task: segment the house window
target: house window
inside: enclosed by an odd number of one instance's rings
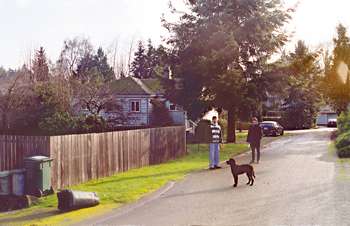
[[[131,101],[131,112],[140,112],[140,101]]]
[[[169,110],[174,111],[176,111],[176,105],[174,104],[170,104],[169,109]]]

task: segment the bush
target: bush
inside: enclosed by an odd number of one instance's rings
[[[290,110],[283,112],[282,117],[278,122],[286,129],[309,129],[315,127],[315,123],[316,119],[315,115],[314,115],[307,111],[309,110],[305,110],[301,112],[300,111],[299,109],[294,111],[295,110]]]
[[[337,153],[340,158],[345,158],[350,157],[350,129],[349,131],[342,133],[337,137],[336,142]]]
[[[153,108],[152,110],[151,121],[151,125],[156,127],[160,127],[169,126],[173,125],[173,121],[170,115],[169,111],[166,106],[164,101],[156,99],[152,99],[151,102]]]
[[[336,141],[336,145],[337,149],[341,149],[347,146],[350,146],[350,131],[344,133],[342,133],[337,137]]]
[[[337,152],[337,156],[338,154],[339,158],[350,158],[350,146],[348,146],[341,149],[338,149]]]
[[[336,143],[337,153],[340,158],[349,158],[350,156],[350,112],[346,113],[343,112],[338,118],[337,121],[338,127]]]
[[[350,112],[348,113],[344,113],[344,112],[338,117],[337,121],[338,127],[338,133],[340,134],[345,133],[349,131],[350,131]]]
[[[50,117],[46,117],[43,121],[39,123],[39,127],[43,133],[46,133],[50,135],[59,135],[69,133],[73,133],[76,127],[76,122],[75,118],[70,115],[69,113],[65,112],[56,112]]]
[[[79,127],[79,131],[84,132],[92,133],[92,132],[96,133],[97,132],[104,132],[108,130],[107,124],[105,120],[102,117],[94,115],[89,115],[85,120],[83,124]]]
[[[38,123],[42,134],[49,135],[58,135],[83,133],[102,132],[108,131],[107,124],[102,117],[91,115],[86,117],[82,116],[78,117],[79,116],[73,116],[66,112],[56,112],[50,117],[45,118],[42,122]]]

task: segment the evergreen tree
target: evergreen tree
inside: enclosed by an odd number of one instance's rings
[[[243,1],[221,0],[199,0],[191,1],[190,12],[183,15],[179,23],[165,23],[165,25],[172,33],[169,43],[173,45],[175,58],[172,59],[174,76],[183,80],[183,88],[176,95],[173,88],[168,89],[169,97],[177,99],[173,102],[179,102],[188,109],[190,113],[201,111],[192,107],[199,106],[204,102],[209,103],[228,110],[228,142],[235,142],[235,123],[238,115],[244,106],[248,105],[261,110],[262,101],[266,99],[266,94],[269,88],[269,84],[266,78],[267,62],[287,41],[287,36],[283,30],[284,24],[290,20],[290,11],[286,10],[282,2],[278,0],[270,1],[259,0]]]
[[[156,50],[153,45],[151,39],[148,40],[148,41],[146,57],[146,62],[147,76],[148,78],[155,77],[155,71],[157,64],[156,57]]]
[[[148,74],[147,65],[147,57],[145,51],[146,51],[145,49],[142,41],[139,41],[138,45],[138,49],[135,53],[134,59],[131,66],[131,70],[133,74],[134,77],[142,79],[142,78],[146,78]]]
[[[348,65],[350,65],[350,40],[347,34],[347,30],[345,26],[341,24],[340,23],[337,27],[337,37],[333,39],[334,44],[333,57],[334,65],[336,65],[341,62],[343,62]]]
[[[288,128],[299,129],[311,128],[315,123],[318,111],[319,104],[321,100],[320,97],[320,92],[321,70],[318,63],[319,54],[316,52],[311,52],[303,41],[299,41],[294,52],[290,54],[287,58],[288,63],[286,72],[289,74],[286,96],[282,107],[283,113],[283,125]]]
[[[73,73],[73,77],[81,81],[87,81],[91,77],[92,71],[92,70],[95,66],[93,59],[93,55],[91,54],[87,54],[81,59],[77,67],[77,68],[76,72]]]
[[[89,80],[90,78],[95,77],[101,77],[102,80],[106,81],[110,81],[116,78],[115,77],[115,76],[113,68],[108,64],[106,55],[100,47],[95,55],[88,54],[83,57],[80,62],[78,66],[77,71],[75,74],[77,78],[83,81]]]
[[[50,80],[49,79],[49,69],[46,56],[45,51],[43,47],[39,47],[41,48],[36,52],[35,57],[33,61],[32,72],[32,81],[37,82],[35,81],[41,82]]]
[[[169,64],[170,58],[168,51],[163,45],[159,45],[157,49],[155,51],[155,73],[162,76],[166,78],[169,78],[169,68],[170,62]]]
[[[106,55],[101,47],[97,50],[97,52],[93,59],[93,63],[94,63],[97,70],[102,76],[105,81],[108,80],[106,81],[114,80],[115,78],[114,70],[113,69],[108,63],[107,55]]]
[[[345,70],[350,68],[350,40],[347,34],[347,29],[340,23],[337,28],[337,37],[333,39],[334,44],[333,57],[330,63],[326,67],[324,83],[325,94],[329,102],[339,114],[344,111],[347,111],[350,103],[350,72]],[[339,71],[342,67],[344,68],[343,72]]]

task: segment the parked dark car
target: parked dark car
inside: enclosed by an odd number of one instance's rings
[[[272,121],[264,121],[260,123],[260,127],[262,128],[263,134],[265,136],[282,136],[284,133],[284,129],[278,122]]]
[[[327,127],[337,127],[337,119],[329,119],[327,125]]]

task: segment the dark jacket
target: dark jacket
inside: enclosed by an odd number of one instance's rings
[[[252,125],[250,126],[248,131],[247,142],[250,143],[260,143],[260,141],[262,138],[262,131],[261,127],[257,124],[258,125]]]

